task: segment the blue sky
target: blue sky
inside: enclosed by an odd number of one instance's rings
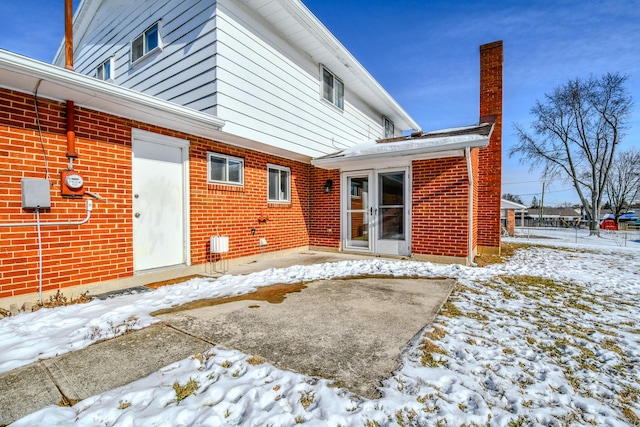
[[[538,173],[519,163],[517,158],[509,158],[507,152],[514,142],[512,122],[528,124],[531,118],[528,112],[537,100],[571,78],[617,72],[630,75],[627,86],[636,104],[629,131],[623,142],[623,148],[640,145],[640,4],[640,0],[513,1],[349,0],[302,0],[307,6],[391,94],[425,130],[430,130],[472,124],[478,121],[479,63],[479,45],[497,40],[504,40],[505,62],[504,66],[503,191],[520,195],[527,204],[535,193],[539,200],[542,185]],[[8,17],[0,28],[0,48],[48,62],[52,60],[64,32],[63,1],[39,0],[4,1],[0,2],[0,16]],[[545,201],[552,205],[577,199],[567,183],[555,182],[547,186]]]

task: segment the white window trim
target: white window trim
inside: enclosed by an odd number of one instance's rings
[[[320,97],[323,101],[332,106],[340,111],[344,111],[344,98],[345,86],[343,81],[339,78],[328,68],[320,63]],[[342,86],[342,106],[336,105],[336,86],[334,83],[333,92],[333,101],[329,100],[324,97],[324,70],[331,75],[334,81],[338,81]]]
[[[138,64],[148,57],[152,54],[162,49],[162,45],[161,28],[160,21],[156,21],[142,32],[132,39],[129,44],[130,56],[130,61],[132,65]],[[145,36],[147,32],[155,26],[157,27],[157,31],[158,45],[154,48],[152,50],[148,50],[147,46],[147,41]],[[142,36],[143,44],[143,54],[138,58],[134,60],[133,57],[133,43]]]
[[[290,168],[273,164],[267,163],[267,201],[270,203],[274,203],[291,204],[291,182],[292,184],[291,170]],[[282,171],[286,171],[288,175],[288,183],[287,190],[286,199],[280,200],[282,199],[269,199],[269,183],[270,185],[269,176],[269,170],[271,169]]]
[[[207,151],[207,183],[216,184],[220,184],[240,187],[244,186],[244,175],[245,163],[243,158],[232,156],[210,151]],[[215,180],[211,179],[211,167],[210,158],[215,157],[227,160],[226,161],[226,170],[227,180]],[[229,171],[228,162],[229,160],[238,161],[241,165],[240,178],[240,182],[229,181]]]
[[[101,63],[96,69],[96,78],[105,81],[110,82],[114,82],[115,66],[114,56],[111,56],[106,60]],[[99,69],[104,67],[108,62],[110,70],[111,76],[107,79],[101,79],[99,76]]]

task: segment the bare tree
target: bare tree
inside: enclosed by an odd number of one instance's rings
[[[530,207],[533,208],[538,208],[540,207],[539,204],[537,197],[534,195],[532,199]]]
[[[519,123],[514,123],[515,132],[520,142],[510,150],[510,157],[519,153],[521,162],[530,163],[531,167],[542,166],[545,179],[561,178],[569,181],[573,186],[590,220],[590,230],[594,233],[598,233],[600,209],[609,171],[612,166],[617,147],[624,132],[632,107],[632,99],[625,86],[628,77],[615,73],[609,73],[599,77],[591,77],[587,79],[576,78],[554,89],[551,94],[545,94],[545,103],[537,101],[530,113],[536,118],[532,125],[533,134],[528,133]]]
[[[608,201],[617,220],[617,218],[628,210],[631,205],[636,202],[640,194],[640,152],[636,149],[630,149],[630,150],[618,152],[615,160],[609,173],[606,185],[606,192],[608,196]]]

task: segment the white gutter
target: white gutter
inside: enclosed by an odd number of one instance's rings
[[[467,166],[468,178],[469,183],[468,200],[468,265],[472,266],[476,266],[473,259],[473,192],[474,186],[473,173],[470,155],[470,148],[465,146],[465,154]]]

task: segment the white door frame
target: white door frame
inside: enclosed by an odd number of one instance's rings
[[[190,213],[189,170],[189,153],[190,141],[147,131],[135,128],[132,128],[132,160],[135,152],[134,147],[136,141],[143,141],[148,143],[164,145],[181,149],[183,199],[183,204],[182,208],[183,212],[183,262],[186,266],[191,265],[190,253]]]
[[[369,169],[341,171],[341,202],[340,206],[341,230],[341,246],[343,251],[349,251],[390,255],[399,255],[408,256],[411,252],[411,222],[412,192],[411,166],[398,166],[397,167],[373,168]],[[396,245],[395,249],[387,241],[378,238],[378,229],[380,225],[379,216],[379,175],[392,172],[405,172],[404,189],[404,240],[395,242],[405,242]],[[364,177],[368,177],[369,183],[369,208],[373,211],[369,218],[369,243],[367,248],[355,246],[348,246],[348,214],[347,209],[351,195],[351,190],[348,181],[348,177]]]

